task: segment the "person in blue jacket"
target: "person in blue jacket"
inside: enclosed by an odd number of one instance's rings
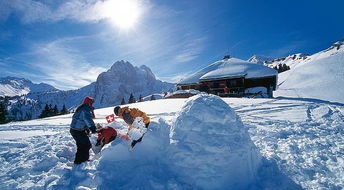
[[[96,126],[93,120],[95,118],[94,115],[93,109],[94,98],[88,96],[86,97],[85,97],[82,104],[78,106],[72,118],[72,121],[70,127],[70,132],[72,136],[76,142],[77,147],[77,151],[75,157],[74,163],[77,164],[81,164],[81,163],[89,160],[89,151],[91,147],[91,143],[88,136],[91,130],[92,133],[96,133]]]

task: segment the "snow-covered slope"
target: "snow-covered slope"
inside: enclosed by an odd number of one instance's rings
[[[238,182],[249,189],[341,189],[344,185],[343,145],[344,139],[344,105],[305,99],[284,98],[270,99],[224,98],[229,107],[218,98],[211,96],[198,95],[188,99],[165,99],[131,104],[130,107],[136,107],[146,112],[151,118],[151,125],[143,140],[131,152],[128,148],[128,142],[120,138],[108,145],[100,155],[91,154],[91,161],[76,167],[73,162],[76,147],[74,141],[69,133],[69,126],[72,114],[55,117],[0,125],[0,189],[7,189],[199,189],[238,189],[227,183],[240,176],[245,176],[243,181]],[[105,116],[113,113],[113,107],[94,110],[97,118],[94,122],[106,124]],[[117,126],[125,126],[123,121],[116,118]],[[260,163],[258,158],[257,147],[261,156]]]
[[[3,77],[5,78],[0,78],[0,96],[17,96],[24,95],[30,93],[35,93],[49,91],[57,91],[57,89],[50,85],[43,83],[37,84],[33,83],[29,80],[21,78],[11,77]]]
[[[97,100],[94,106],[97,108],[111,106],[120,104],[123,97],[127,103],[131,92],[137,100],[140,95],[143,97],[151,94],[167,92],[174,87],[174,84],[161,81],[155,78],[154,74],[152,72],[147,66],[135,67],[127,61],[116,61],[108,71],[102,73],[98,76],[97,81],[79,89],[66,91],[57,91],[38,93],[30,93],[27,95],[11,101],[9,105],[10,112],[10,117],[19,120],[26,119],[37,118],[46,104],[57,105],[59,110],[60,110],[64,104],[69,110],[80,104],[85,96],[92,96]]]
[[[344,41],[340,41],[335,43],[329,48],[325,50],[307,57],[306,59],[293,62],[289,65],[295,65],[288,71],[284,72],[279,75],[279,89],[275,92],[275,96],[301,97],[308,98],[312,98],[337,102],[344,103]]]

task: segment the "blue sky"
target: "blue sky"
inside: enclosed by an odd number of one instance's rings
[[[86,85],[96,80],[98,74],[109,69],[116,60],[128,60],[135,66],[147,65],[159,79],[171,82],[177,82],[180,78],[193,72],[221,58],[226,54],[246,60],[254,54],[275,57],[280,57],[299,52],[312,54],[328,47],[333,43],[344,37],[344,30],[342,9],[344,1],[340,0],[319,1],[307,0],[291,0],[287,1],[271,0],[120,0],[71,0],[67,1],[59,0],[5,0],[0,2],[0,76],[15,76],[29,79],[36,83],[43,82],[51,84],[60,89],[75,89]]]

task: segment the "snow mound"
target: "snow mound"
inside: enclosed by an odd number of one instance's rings
[[[174,163],[171,169],[184,180],[190,182],[198,188],[213,189],[237,189],[246,188],[254,182],[257,170],[260,165],[261,157],[256,148],[251,140],[247,131],[240,119],[233,109],[228,106],[223,100],[216,96],[201,94],[193,97],[188,100],[177,117],[171,129],[171,138],[172,144],[170,145],[168,154],[170,159],[170,163]]]
[[[152,122],[141,143],[138,143],[133,150],[128,150],[128,142],[121,140],[116,140],[106,147],[101,154],[97,168],[98,174],[96,179],[98,188],[102,189],[110,187],[114,189],[215,189],[246,188],[255,183],[256,174],[261,161],[261,157],[251,140],[247,131],[240,119],[232,108],[218,97],[211,95],[200,94],[193,97],[188,100],[172,122],[167,122],[161,118],[156,122]]]
[[[164,97],[167,98],[187,98],[197,94],[205,93],[194,89],[190,89],[188,90],[179,90],[169,93]]]
[[[268,92],[266,87],[264,87],[260,86],[262,87],[257,87],[249,88],[245,89],[245,94],[247,94],[247,97],[251,97],[256,98],[256,97],[267,98],[269,97]]]

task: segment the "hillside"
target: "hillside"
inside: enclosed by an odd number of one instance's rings
[[[343,86],[344,82],[344,41],[340,41],[335,43],[329,48],[325,50],[307,57],[305,60],[290,63],[291,70],[279,74],[279,87],[275,94],[276,97],[281,96],[285,97],[304,98],[312,98],[326,101],[330,101],[344,103],[344,98],[342,95],[344,92]]]

